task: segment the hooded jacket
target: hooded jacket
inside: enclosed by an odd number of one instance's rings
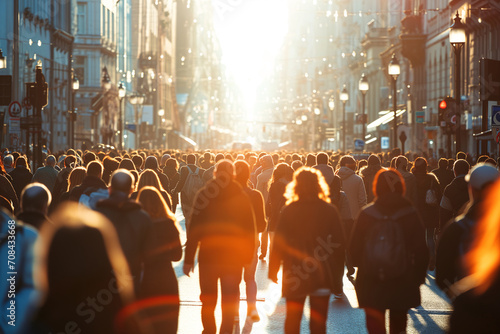
[[[338,170],[337,175],[341,178],[342,184],[342,189],[345,193],[348,199],[351,211],[352,217],[356,220],[363,206],[367,205],[367,199],[365,187],[363,180],[359,175],[356,175],[354,171],[348,167],[344,166]]]

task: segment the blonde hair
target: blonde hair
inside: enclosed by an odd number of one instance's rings
[[[328,203],[332,202],[329,197],[330,194],[329,188],[321,172],[313,168],[307,167],[301,167],[293,174],[293,181],[288,184],[285,191],[286,205],[290,204],[297,201],[302,200],[320,199]]]
[[[169,208],[163,197],[159,191],[155,187],[151,186],[145,186],[140,189],[137,199],[142,205],[144,210],[149,214],[152,219],[163,218],[167,218],[171,219],[180,231],[177,220],[175,216]]]
[[[145,169],[140,175],[137,184],[137,191],[139,191],[144,187],[148,186],[152,186],[159,190],[159,191],[163,191],[164,190],[161,184],[157,174],[151,169]]]

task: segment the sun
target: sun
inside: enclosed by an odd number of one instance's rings
[[[225,64],[228,76],[232,78],[243,95],[246,121],[254,120],[256,102],[259,97],[257,93],[257,88],[275,66],[275,59],[280,49],[288,29],[288,4],[286,0],[258,0],[232,1],[225,1],[233,5],[224,7],[225,11],[219,13],[216,9],[215,27],[222,49],[222,62]]]

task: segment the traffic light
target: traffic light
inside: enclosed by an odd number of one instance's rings
[[[443,128],[450,127],[454,125],[454,122],[453,122],[455,114],[455,101],[452,97],[447,97],[445,98],[439,102],[438,109],[439,110],[438,114],[438,118],[439,126]]]

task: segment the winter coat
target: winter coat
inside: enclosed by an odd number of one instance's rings
[[[96,210],[108,218],[113,224],[115,228],[124,254],[129,266],[131,274],[134,278],[134,284],[137,295],[140,296],[141,286],[147,286],[150,280],[154,281],[155,274],[160,268],[154,264],[154,260],[151,256],[153,253],[153,248],[156,243],[153,224],[149,216],[141,207],[139,203],[128,198],[123,194],[118,192],[111,194],[110,198],[98,202]]]
[[[459,175],[446,187],[440,203],[440,227],[441,229],[451,220],[460,214],[461,211],[464,206],[469,200],[468,186],[465,180],[465,175]]]
[[[345,166],[343,166],[338,170],[337,175],[341,178],[342,182],[342,189],[346,194],[348,199],[352,217],[356,220],[363,206],[367,205],[367,200],[365,186],[363,180],[360,176],[355,174],[353,170]]]
[[[46,167],[41,167],[37,169],[33,176],[32,181],[33,182],[39,182],[43,184],[47,187],[50,192],[52,192],[58,175],[58,172],[54,167],[50,166],[44,166]]]
[[[81,195],[85,194],[88,195],[93,192],[99,189],[107,189],[107,186],[102,179],[94,176],[88,175],[83,179],[82,184],[75,187],[70,191],[69,196],[70,200],[78,202],[80,199]]]
[[[12,186],[13,186],[18,198],[20,199],[22,190],[30,183],[33,177],[32,173],[25,167],[23,166],[17,166],[10,174],[13,180],[12,182]]]
[[[367,203],[371,203],[373,201],[375,197],[373,191],[373,185],[375,177],[379,170],[383,169],[384,168],[380,165],[368,165],[368,166],[362,169],[360,173],[364,183],[367,196]]]
[[[276,182],[272,183],[269,190],[268,200],[266,204],[266,213],[268,214],[269,220],[268,230],[271,232],[274,232],[279,219],[282,208],[285,204],[286,200],[284,196],[286,188],[288,181],[284,179],[281,179]]]
[[[454,177],[454,172],[446,168],[438,168],[433,170],[430,172],[437,176],[441,189],[442,193],[444,193],[445,188],[453,181]]]
[[[269,272],[270,279],[276,276],[281,266],[283,266],[282,293],[283,297],[301,297],[309,295],[319,289],[325,288],[331,291],[338,291],[341,284],[338,273],[344,271],[345,243],[344,234],[339,215],[335,207],[319,199],[313,200],[301,200],[294,202],[283,208],[276,230],[270,255]]]
[[[353,230],[352,237],[349,244],[349,249],[353,266],[358,267],[357,277],[355,285],[359,306],[365,308],[405,310],[416,307],[421,303],[419,286],[424,282],[429,258],[425,237],[425,229],[415,209],[399,219],[406,243],[407,250],[410,255],[408,260],[410,268],[399,278],[383,281],[370,275],[364,265],[364,259],[368,251],[365,246],[374,218],[365,212],[373,205],[382,215],[392,215],[402,208],[413,207],[409,201],[397,193],[391,193],[377,199],[373,203],[363,209]]]
[[[196,251],[199,246],[198,261],[206,265],[217,265],[223,267],[236,268],[250,264],[255,254],[256,238],[256,231],[254,215],[251,201],[240,185],[234,181],[215,178],[209,182],[197,193],[189,227],[187,233],[187,238],[184,263],[193,264]]]
[[[15,262],[15,269],[9,270],[7,260],[8,262],[9,240],[13,242],[13,238],[9,238],[10,231],[8,222],[15,220],[5,212],[0,210],[0,255],[4,262],[0,274],[0,289],[1,297],[0,304],[3,314],[0,320],[0,333],[26,333],[26,328],[38,305],[38,293],[35,287],[33,272],[34,262],[34,246],[38,234],[35,229],[25,224],[15,221]],[[7,272],[18,272],[15,276],[15,298],[8,298],[10,282],[7,280],[13,276]],[[11,319],[7,316],[9,313],[8,309],[11,300],[15,300],[15,327],[8,324]]]
[[[469,250],[470,244],[473,238],[473,230],[480,216],[480,203],[475,203],[468,207],[464,215],[459,216],[450,224],[445,228],[439,240],[436,256],[436,284],[452,298],[454,298],[453,292],[450,288],[452,284],[466,276],[466,272],[463,263],[464,259],[463,256]],[[462,228],[465,219],[472,225],[467,224]]]
[[[11,201],[13,205],[15,211],[16,213],[19,209],[19,204],[18,197],[13,187],[11,182],[4,175],[0,175],[0,196],[2,196]]]
[[[442,194],[440,189],[439,182],[434,174],[430,173],[415,173],[416,183],[417,196],[417,200],[414,204],[420,215],[424,224],[428,228],[437,228],[439,225],[439,203],[440,203]],[[427,192],[429,189],[433,189],[436,195],[437,199],[437,204],[426,204],[426,198]]]

